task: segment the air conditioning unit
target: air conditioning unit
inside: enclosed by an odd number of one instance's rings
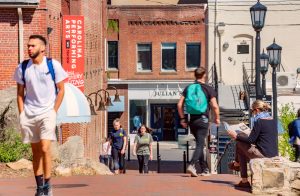
[[[295,88],[297,84],[297,74],[292,72],[277,72],[276,79],[278,89],[279,88]]]

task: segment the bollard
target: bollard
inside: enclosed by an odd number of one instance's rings
[[[183,172],[186,173],[186,153],[187,152],[183,151]]]
[[[160,164],[161,158],[159,152],[159,141],[157,136],[155,135],[151,137],[156,138],[157,146],[157,173],[160,173]]]
[[[130,161],[130,138],[128,136],[128,161]]]
[[[186,154],[187,163],[189,163],[189,141],[187,141],[186,148],[187,153]]]
[[[157,173],[160,173],[160,167],[161,157],[162,156],[158,155],[157,166]]]

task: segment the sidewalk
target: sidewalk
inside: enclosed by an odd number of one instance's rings
[[[167,195],[178,196],[196,196],[203,195],[208,196],[223,195],[235,196],[252,195],[249,193],[241,190],[237,190],[232,186],[239,181],[238,176],[225,174],[221,175],[215,175],[204,177],[191,178],[186,174],[174,174],[170,173],[166,174],[161,174],[151,173],[147,175],[141,175],[136,172],[138,171],[127,170],[126,175],[110,176],[83,176],[61,177],[53,178],[52,180],[54,196],[106,196],[137,195],[150,195],[163,196]],[[28,178],[6,179],[0,179],[0,196],[33,196],[35,189],[35,182],[33,177]]]

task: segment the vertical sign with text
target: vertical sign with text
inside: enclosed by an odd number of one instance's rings
[[[84,89],[84,16],[80,16],[65,15],[63,18],[63,40],[62,38],[63,66],[67,72],[69,76],[68,78],[68,82],[79,88],[83,93]]]

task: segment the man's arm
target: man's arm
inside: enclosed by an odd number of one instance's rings
[[[123,139],[123,146],[121,152],[121,154],[125,154],[125,152],[127,145],[127,136],[124,136]]]
[[[24,108],[24,85],[17,83],[17,101],[19,113],[20,115],[23,112]]]
[[[219,108],[217,101],[215,97],[213,97],[212,99],[211,97],[210,104],[211,108],[214,114],[215,119],[214,120],[217,125],[221,124],[220,123]]]
[[[65,90],[64,89],[64,81],[62,81],[56,84],[58,91],[58,93],[55,101],[54,110],[57,112],[62,102],[64,95]]]
[[[181,96],[177,104],[177,108],[180,120],[181,125],[185,128],[187,127],[187,124],[185,119],[184,110],[184,103],[185,97],[183,96]]]

